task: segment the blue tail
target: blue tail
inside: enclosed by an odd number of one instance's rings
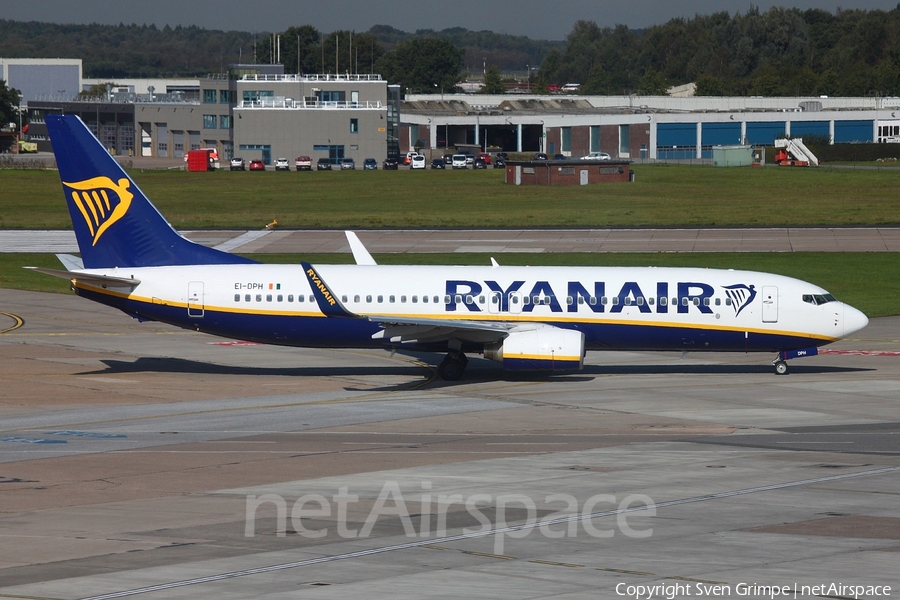
[[[77,116],[71,115],[46,115],[46,122],[83,263],[86,268],[136,267],[211,264],[246,264],[254,261],[210,248],[187,240],[176,232]]]

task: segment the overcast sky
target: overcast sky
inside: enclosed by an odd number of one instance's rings
[[[416,0],[403,2],[388,0],[10,0],[0,0],[0,18],[13,20],[116,24],[196,25],[203,28],[260,32],[282,31],[290,26],[310,24],[325,33],[340,29],[364,31],[377,24],[385,24],[410,32],[420,29],[441,29],[458,26],[473,30],[484,30],[554,40],[564,39],[578,19],[595,21],[601,26],[623,24],[636,28],[663,23],[674,17],[685,17],[727,10],[730,14],[746,12],[752,3],[763,11],[774,5],[804,8],[817,7],[833,12],[839,7],[848,8],[892,10],[899,0],[863,0],[787,1],[781,2],[737,0],[621,0],[614,2],[595,0]]]

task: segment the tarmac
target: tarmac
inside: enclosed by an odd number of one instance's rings
[[[830,228],[782,228],[664,229],[522,229],[358,230],[358,236],[371,253],[463,253],[627,252],[900,252],[900,227]],[[203,244],[236,253],[350,253],[350,248],[341,230],[286,230],[262,229],[248,231],[226,230],[183,231],[181,235]],[[0,253],[23,252],[75,253],[79,250],[72,230],[30,231],[1,230],[0,235]]]
[[[792,361],[790,375],[774,376],[767,354],[589,353],[583,373],[541,377],[514,375],[474,356],[461,382],[441,382],[434,371],[440,356],[285,348],[239,343],[134,319],[76,296],[0,290],[0,598],[294,599],[299,598],[659,598],[892,597],[900,587],[900,392],[900,317],[872,319],[868,328],[812,357]],[[482,233],[473,232],[464,245],[500,245]],[[542,234],[529,232],[523,246],[548,247]],[[359,235],[377,253],[381,237]]]

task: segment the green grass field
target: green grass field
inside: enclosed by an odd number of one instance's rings
[[[132,176],[176,229],[258,228],[275,219],[285,228],[354,227],[559,227],[884,225],[900,223],[900,170],[772,168],[722,168],[676,165],[634,165],[635,183],[550,188],[506,185],[501,171],[293,172],[239,172],[189,173],[182,171],[131,171]],[[816,283],[872,316],[900,314],[900,274],[895,253],[648,254],[583,254],[502,254],[504,264],[679,266],[748,269],[779,273]],[[0,228],[67,229],[71,226],[56,171],[0,170]],[[0,287],[64,292],[68,282],[21,269],[23,265],[59,267],[55,256],[39,255],[0,255]],[[475,254],[378,255],[382,264],[487,264],[488,256]],[[350,254],[307,256],[313,263],[351,262]],[[267,262],[298,262],[299,256],[252,255],[254,259]]]
[[[510,254],[496,256],[503,265],[682,266],[743,269],[771,272],[799,278],[824,287],[840,299],[858,308],[871,317],[900,314],[900,271],[897,253],[775,253],[596,254],[586,253],[558,254]],[[69,281],[22,269],[24,265],[61,268],[56,258],[48,254],[0,254],[0,287],[52,292],[67,292]],[[488,254],[449,254],[379,254],[374,257],[381,264],[489,265]],[[316,254],[302,257],[318,264],[352,263],[352,255],[348,254]],[[301,260],[300,256],[255,254],[250,257],[261,262],[295,264]]]
[[[280,226],[291,228],[350,227],[613,227],[879,225],[900,223],[900,169],[726,168],[677,165],[634,165],[635,183],[554,187],[505,185],[502,170],[433,171],[245,172],[188,173],[183,171],[131,171],[136,182],[177,229],[216,228],[258,228],[276,218]],[[0,228],[39,228],[62,229],[70,227],[56,171],[0,170]]]

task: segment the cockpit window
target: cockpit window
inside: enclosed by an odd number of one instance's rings
[[[835,302],[836,300],[834,296],[830,294],[805,294],[801,297],[803,301],[814,305],[822,305],[831,302]]]

